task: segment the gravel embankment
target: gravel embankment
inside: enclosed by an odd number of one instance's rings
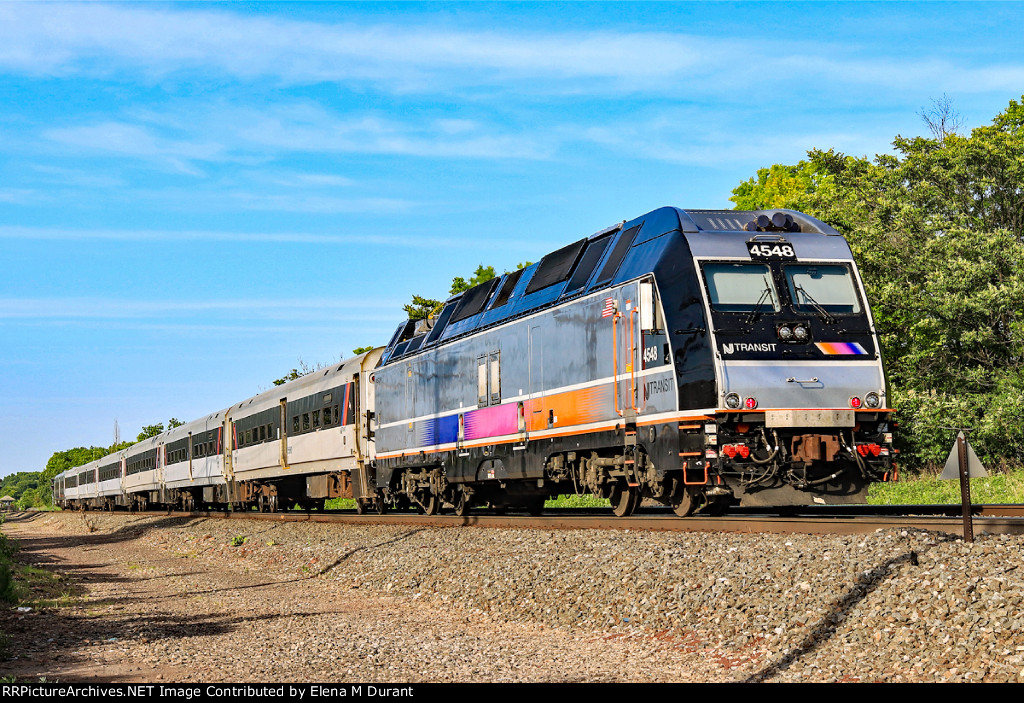
[[[28,558],[55,561],[54,568],[78,575],[88,590],[81,604],[36,616],[72,620],[78,640],[63,653],[110,668],[125,681],[160,675],[167,680],[546,681],[1024,681],[1024,537],[982,536],[971,546],[944,534],[892,529],[867,536],[814,536],[566,530],[562,531],[334,525],[62,513],[3,528],[23,540]],[[26,673],[24,662],[8,661],[0,669]]]

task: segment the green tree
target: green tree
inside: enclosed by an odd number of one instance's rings
[[[458,293],[466,291],[475,286],[490,280],[496,277],[495,268],[491,266],[484,267],[481,263],[475,271],[474,276],[467,280],[460,277],[455,277],[450,288],[450,295],[454,295]]]
[[[409,320],[420,320],[425,319],[440,312],[443,305],[443,301],[423,297],[414,294],[411,303],[404,305],[403,308]]]
[[[402,306],[409,320],[421,320],[439,314],[445,301],[413,295],[412,303]],[[497,277],[494,267],[479,264],[473,275],[469,280],[459,276],[453,278],[449,293],[449,295],[455,295]],[[532,262],[520,262],[516,268],[520,269],[530,266]]]
[[[972,441],[986,462],[1024,462],[1024,227],[1024,106],[1015,100],[991,122],[964,135],[955,133],[956,119],[932,115],[932,137],[894,138],[895,152],[870,160],[822,150],[810,151],[808,162],[766,169],[734,190],[733,201],[743,209],[762,206],[801,209],[835,226],[846,236],[860,268],[873,308],[892,388],[891,404],[900,411],[905,461],[937,463],[945,458],[954,437],[943,426],[973,427]]]
[[[730,200],[736,203],[736,209],[744,210],[792,209],[806,212],[810,208],[814,194],[828,183],[829,175],[821,172],[815,162],[801,161],[792,166],[776,164],[766,168],[758,169],[756,177],[752,178],[736,187]]]
[[[164,432],[164,423],[158,423],[152,425],[144,426],[137,437],[136,442],[140,442],[144,440],[158,435]]]

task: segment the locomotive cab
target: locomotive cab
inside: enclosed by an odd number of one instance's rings
[[[864,502],[868,483],[886,478],[894,467],[890,411],[877,337],[862,284],[847,243],[832,229],[803,215],[803,226],[786,213],[776,213],[775,223],[752,212],[754,218],[744,231],[717,232],[711,237],[689,237],[703,299],[716,383],[715,411],[704,424],[703,465],[745,505],[763,505]]]

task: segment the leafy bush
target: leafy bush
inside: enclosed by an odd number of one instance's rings
[[[0,601],[13,604],[18,600],[12,571],[10,566],[14,554],[16,550],[16,544],[11,541],[3,532],[0,532]]]

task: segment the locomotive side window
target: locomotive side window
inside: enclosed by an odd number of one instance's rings
[[[751,312],[757,309],[766,312],[780,310],[779,299],[768,265],[758,264],[735,263],[706,264],[704,271],[710,301],[713,309],[722,312]]]
[[[495,405],[500,404],[501,400],[500,383],[500,352],[492,352],[489,356],[489,362],[490,404]]]
[[[477,375],[478,385],[478,406],[486,406],[488,403],[488,388],[487,365],[487,356],[482,356],[478,358],[478,371]]]
[[[565,290],[566,294],[578,291],[584,287],[601,259],[608,245],[613,240],[610,234],[588,243],[579,264],[574,271]]]
[[[521,276],[524,269],[517,269],[506,277],[498,294],[496,297],[491,309],[496,309],[506,304],[510,298]]]
[[[784,269],[787,283],[794,309],[799,312],[814,312],[818,305],[829,313],[840,314],[853,314],[861,312],[861,308],[855,285],[850,270],[844,265],[785,265]]]
[[[606,285],[613,279],[620,265],[628,252],[637,233],[642,228],[643,222],[621,233],[614,247],[602,267],[594,283],[590,286],[590,290]]]

